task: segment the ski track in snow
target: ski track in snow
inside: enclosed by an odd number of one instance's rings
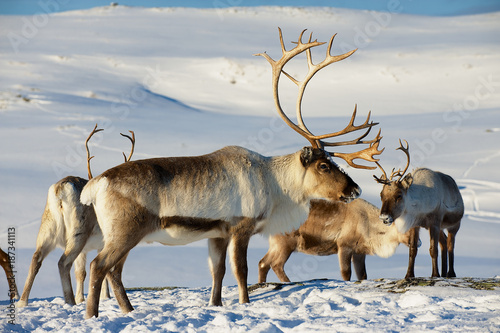
[[[489,202],[500,202],[500,183],[489,181],[466,179],[457,179],[457,183],[460,189],[465,205],[465,215],[468,215],[472,219],[478,221],[496,223],[500,223],[500,213],[482,208],[483,204],[486,200]],[[491,209],[496,207],[488,207]]]

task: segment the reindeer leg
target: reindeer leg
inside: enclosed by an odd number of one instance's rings
[[[108,277],[103,280],[102,287],[100,295],[100,299],[103,300],[103,299],[107,299],[111,298],[109,287],[109,279]]]
[[[278,234],[269,237],[269,249],[265,256],[259,261],[259,283],[266,282],[268,272],[271,267],[281,282],[291,282],[284,270],[284,266],[290,256],[297,248],[297,241],[296,237],[288,237],[282,234]]]
[[[86,309],[86,319],[93,317],[93,316],[98,317],[98,311],[99,297],[102,286],[102,282],[106,275],[108,270],[114,265],[105,264],[106,258],[102,252],[97,255],[95,259],[91,262],[90,267],[89,290],[87,298]]]
[[[110,242],[105,243],[103,250],[99,252],[95,259],[91,262],[90,267],[89,291],[87,300],[86,311],[86,318],[98,317],[99,300],[102,287],[103,281],[110,270],[114,267],[114,271],[109,275],[115,296],[121,309],[125,313],[134,310],[127,297],[121,281],[121,275],[124,262],[129,251],[136,246],[142,237],[138,237],[139,230],[133,230],[125,235],[129,237],[123,237]]]
[[[435,223],[434,223],[429,227],[430,241],[430,245],[429,252],[432,259],[432,273],[431,277],[440,277],[437,261],[438,257],[438,244],[439,240],[440,230],[439,226]]]
[[[82,252],[77,258],[74,262],[75,271],[76,285],[75,300],[77,304],[81,303],[85,301],[84,292],[84,283],[86,276],[86,270],[85,268],[86,264],[86,260],[87,254]],[[108,283],[108,278],[105,278],[103,281],[100,297],[101,300],[110,298],[109,288]]]
[[[418,251],[419,233],[420,228],[418,227],[414,227],[416,228],[410,229],[409,244],[409,262],[407,272],[405,278],[406,279],[414,278],[415,276],[414,270],[415,264],[415,259],[417,255]]]
[[[59,270],[63,291],[64,298],[66,303],[70,305],[76,305],[75,298],[72,287],[70,272],[73,263],[76,259],[81,253],[85,245],[85,243],[88,237],[83,238],[84,240],[80,237],[72,237],[73,242],[68,242],[65,251],[61,257],[58,263]],[[81,295],[83,296],[83,281],[85,277],[85,266],[83,266],[83,280],[81,276],[77,278],[77,286],[78,284],[78,278],[80,278],[82,293]],[[78,269],[80,274],[82,274],[81,270],[82,268],[81,266]],[[85,261],[83,264],[85,265]]]
[[[0,263],[5,272],[8,286],[9,288],[9,296],[10,300],[19,298],[16,282],[15,281],[15,277],[12,273],[12,268],[10,259],[8,253],[7,253],[0,249]]]
[[[239,297],[239,303],[249,303],[248,289],[247,284],[248,273],[247,254],[248,245],[254,229],[254,221],[251,219],[243,219],[232,231],[232,235],[230,243],[230,256],[233,273],[235,276],[238,283]]]
[[[358,280],[365,280],[367,279],[367,275],[365,262],[366,256],[365,254],[358,254],[354,253],[352,259],[353,263]]]
[[[17,303],[16,307],[20,307],[19,308],[27,306],[30,292],[32,288],[34,280],[41,266],[43,261],[48,254],[55,248],[55,244],[48,244],[44,242],[41,242],[43,245],[35,251],[33,255],[27,278],[25,284],[20,300]]]
[[[222,306],[221,294],[222,292],[222,283],[226,268],[225,265],[227,249],[229,243],[229,239],[223,238],[214,238],[208,240],[209,258],[209,265],[212,276],[212,288],[210,301],[210,305],[218,306]]]
[[[441,251],[441,262],[442,266],[441,273],[442,271],[442,276],[445,277],[448,270],[447,264],[448,265],[447,259],[448,261],[447,241],[447,237],[443,230],[441,230],[439,236],[439,244]]]
[[[448,229],[447,247],[449,258],[449,269],[447,273],[447,277],[456,277],[456,274],[454,270],[454,254],[455,240],[456,234],[458,231],[459,227],[459,223],[457,227]],[[443,275],[445,274],[443,271]]]
[[[119,305],[119,306],[123,313],[127,313],[134,310],[127,296],[126,297],[126,292],[122,282],[122,275],[123,267],[129,252],[127,252],[113,268],[108,272],[107,277],[113,289],[114,294]]]
[[[86,277],[86,270],[85,268],[86,264],[86,260],[87,254],[82,252],[81,252],[75,260],[74,263],[74,267],[76,283],[76,287],[75,300],[77,304],[84,302],[84,281]]]
[[[272,268],[275,273],[281,282],[290,282],[290,280],[284,270],[284,266],[289,257],[292,252],[283,252],[278,255],[278,259],[274,260],[274,265],[273,263]]]
[[[272,260],[270,259],[271,255],[270,251],[268,251],[265,255],[259,262],[258,269],[258,283],[264,283],[266,282],[268,273],[271,267],[271,264]]]
[[[231,246],[230,257],[232,265],[232,269],[238,283],[239,297],[239,303],[249,303],[249,299],[247,285],[248,272],[247,259],[247,250],[250,237],[246,238],[240,237],[233,237],[231,241]]]
[[[348,248],[343,246],[341,248],[339,245],[338,255],[339,265],[340,267],[341,275],[344,281],[350,281],[351,275],[351,262],[353,254],[352,248]]]
[[[271,266],[274,272],[277,276],[281,282],[290,282],[289,278],[286,274],[284,270],[284,266],[293,251],[291,248],[286,247],[284,248],[280,248],[280,252],[273,252],[273,257],[271,261]]]

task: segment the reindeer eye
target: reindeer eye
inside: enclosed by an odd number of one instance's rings
[[[319,166],[319,169],[322,171],[329,171],[330,169],[330,168],[329,164],[323,162],[323,164],[322,162]]]

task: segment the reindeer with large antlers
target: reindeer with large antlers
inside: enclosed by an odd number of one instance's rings
[[[417,254],[420,227],[428,228],[430,235],[430,247],[429,251],[432,259],[432,277],[440,277],[437,260],[438,256],[438,242],[441,246],[442,266],[442,275],[448,277],[455,277],[454,264],[454,255],[455,237],[460,227],[460,223],[464,213],[464,204],[459,190],[455,181],[448,175],[425,168],[418,168],[411,173],[405,174],[410,164],[409,146],[407,142],[405,148],[400,139],[400,149],[407,155],[407,164],[403,171],[394,169],[389,177],[377,161],[376,163],[384,174],[379,178],[375,176],[376,181],[384,185],[381,194],[382,206],[380,212],[380,218],[385,224],[390,225],[394,222],[401,233],[410,232],[414,234],[410,239],[409,263],[406,278],[411,278],[415,276],[414,272],[415,258]],[[449,232],[447,237],[444,232],[445,228]],[[449,269],[446,261],[449,257]]]
[[[17,303],[17,307],[23,307],[27,305],[31,289],[35,278],[45,258],[57,246],[63,248],[64,252],[58,263],[64,298],[67,304],[73,305],[84,301],[84,287],[86,256],[89,251],[101,249],[103,245],[102,234],[98,224],[94,210],[91,206],[81,204],[80,199],[81,191],[88,180],[80,177],[67,176],[51,186],[48,192],[46,205],[42,218],[39,232],[37,236],[36,250],[33,256],[29,271],[21,298]],[[91,137],[102,130],[97,128],[97,123],[86,140],[88,178],[92,179],[90,164],[91,158],[88,143]],[[73,262],[75,263],[76,291],[76,300],[72,287],[70,272]],[[128,138],[132,143],[131,154],[125,159],[126,163],[132,156],[135,144],[135,134],[130,130],[132,137],[119,133],[123,136]],[[109,289],[105,280],[102,298],[109,298]]]
[[[241,147],[230,146],[206,155],[189,157],[158,158],[135,161],[112,168],[90,181],[83,190],[81,199],[84,204],[93,204],[104,236],[104,248],[91,263],[89,295],[87,301],[87,318],[98,315],[99,294],[102,282],[106,275],[110,276],[114,293],[122,312],[128,312],[133,310],[122,283],[121,273],[129,251],[141,241],[156,241],[165,245],[180,245],[207,238],[209,246],[209,266],[212,274],[213,282],[210,305],[222,305],[221,295],[222,281],[225,271],[226,254],[229,243],[232,268],[238,282],[240,303],[249,302],[247,286],[247,249],[250,238],[254,233],[273,234],[295,229],[306,219],[311,199],[348,202],[359,196],[360,188],[331,160],[331,156],[322,149],[326,144],[321,140],[364,129],[370,130],[376,123],[367,121],[359,126],[353,125],[355,114],[347,127],[343,131],[315,137],[304,125],[301,116],[299,126],[290,121],[281,108],[278,96],[278,81],[285,64],[295,56],[306,51],[310,60],[310,48],[324,44],[316,41],[303,43],[300,36],[296,47],[289,51],[285,50],[280,30],[280,37],[283,54],[281,60],[275,61],[263,54],[273,67],[273,92],[277,110],[286,123],[310,142],[313,147],[306,147],[295,153],[283,156],[266,157]],[[336,144],[368,144],[369,148],[357,153],[338,155],[356,167],[369,167],[356,165],[351,161],[356,158],[374,161],[373,155],[379,154],[378,147],[380,136],[370,141],[362,141],[366,134],[356,141]],[[320,68],[309,61],[310,67],[309,75],[301,82],[294,80],[300,87],[304,87],[310,79]],[[331,58],[329,49],[327,58],[319,67],[344,59],[353,52]],[[300,116],[300,96],[297,108]]]

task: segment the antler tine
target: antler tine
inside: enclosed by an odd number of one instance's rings
[[[357,143],[365,143],[369,144],[369,147],[357,152],[351,153],[332,153],[334,157],[338,157],[343,159],[351,166],[355,168],[366,169],[374,169],[377,167],[371,167],[357,164],[352,161],[355,159],[362,159],[369,162],[374,162],[378,164],[379,159],[375,159],[373,155],[380,155],[386,148],[379,150],[379,145],[382,138],[380,129],[377,135],[373,140],[371,140],[364,142],[362,141]]]
[[[402,177],[403,173],[402,174],[401,169],[398,169],[396,172],[394,167],[391,172],[391,174],[389,178],[392,181],[393,178],[398,177],[399,177],[398,182],[401,177]]]
[[[119,134],[122,135],[122,136],[127,138],[131,141],[132,145],[130,153],[128,157],[126,157],[125,153],[122,152],[123,156],[124,156],[125,162],[131,161],[130,160],[133,154],[135,146],[135,136],[134,132],[129,130],[130,134],[131,132],[132,137],[131,137],[128,135],[121,133]]]
[[[287,52],[285,47],[283,38],[281,29],[282,28],[278,27],[279,33],[280,42],[282,51],[282,54],[285,54]],[[300,36],[299,38],[299,42],[301,38],[304,31],[303,31]]]
[[[365,133],[356,139],[348,141],[335,142],[331,143],[327,142],[323,142],[323,146],[340,146],[356,144],[369,143],[372,141],[366,142],[359,141],[368,135],[372,127],[380,124],[373,121],[369,123],[371,115],[371,110],[368,114],[367,118],[363,124],[359,125],[354,125],[354,121],[356,116],[357,110],[357,105],[355,105],[354,111],[348,124],[343,130],[336,132],[328,134],[313,136],[314,139],[320,140],[328,138],[334,137],[353,132],[359,130],[364,129],[368,129]]]
[[[87,160],[88,178],[89,180],[93,178],[90,166],[90,160],[95,156],[90,156],[90,150],[89,152],[88,142],[93,135],[99,132],[104,130],[102,129],[97,129],[97,122],[94,128],[87,138],[85,142],[86,149],[87,153]]]
[[[390,182],[389,178],[388,178],[386,173],[382,166],[378,163],[380,162],[375,162],[378,167],[380,168],[383,173],[383,174],[380,178],[374,175],[373,176],[378,183],[384,184],[388,184]]]
[[[308,29],[304,29],[301,33],[297,42],[291,42],[298,45],[293,48],[287,52],[283,42],[282,31],[278,27],[282,52],[282,56],[279,60],[275,60],[270,57],[266,52],[255,54],[253,55],[258,56],[263,56],[272,65],[273,69],[273,74],[277,74],[278,78],[282,69],[287,62],[297,55],[301,53],[310,48],[321,45],[326,44],[323,42],[319,42],[315,40],[311,42],[303,43],[302,40],[303,33]]]
[[[397,181],[400,181],[401,179],[408,169],[410,164],[410,158],[409,149],[409,145],[407,141],[405,139],[404,142],[406,143],[406,147],[404,147],[402,141],[401,143],[401,139],[399,139],[400,147],[399,147],[395,150],[401,150],[406,154],[407,158],[407,163],[405,168],[401,173],[399,169],[398,175],[399,177]]]

